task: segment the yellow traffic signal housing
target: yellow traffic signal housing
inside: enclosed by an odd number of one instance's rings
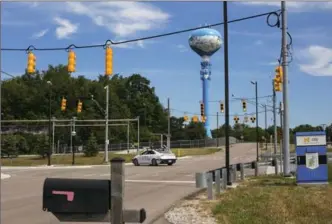
[[[274,90],[277,92],[281,92],[282,90],[282,83],[277,81],[278,80],[274,79]]]
[[[206,121],[206,116],[202,116],[201,119],[201,120],[204,124]]]
[[[28,54],[27,72],[28,74],[32,74],[35,73],[36,67],[36,58],[34,54],[32,54],[34,53],[30,51]]]
[[[82,104],[83,104],[79,99],[77,107],[77,113],[81,113],[82,111]]]
[[[70,49],[68,53],[68,72],[71,73],[76,71],[76,55],[74,51]]]
[[[276,74],[276,78],[275,78],[278,82],[283,83],[283,71],[282,66],[277,66],[275,70]]]
[[[201,115],[203,118],[204,114],[204,104],[202,103],[200,105]]]
[[[67,100],[63,97],[61,101],[61,111],[65,111],[66,110]]]
[[[246,102],[243,100],[242,102],[243,112],[246,112],[247,110],[246,106]]]
[[[189,117],[188,119],[188,116],[185,115],[184,117],[184,121],[188,121]]]
[[[192,119],[193,122],[196,123],[198,122],[198,117],[197,116],[193,116]]]
[[[105,52],[105,75],[108,76],[112,75],[113,71],[113,50],[108,46],[107,45]]]
[[[220,103],[220,109],[221,113],[224,113],[224,103]]]
[[[236,124],[238,123],[239,119],[238,117],[234,117],[234,120]]]

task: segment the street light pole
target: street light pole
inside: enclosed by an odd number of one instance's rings
[[[105,86],[104,89],[106,89],[106,102],[105,119],[105,163],[108,163],[108,146],[109,142],[108,135],[108,122],[109,106],[109,85]]]
[[[258,85],[257,81],[251,81],[252,84],[255,85],[255,97],[256,101],[255,99],[256,105],[256,160],[258,163],[259,159],[259,137],[258,120]]]
[[[51,81],[47,81],[47,84],[50,85],[49,92],[49,136],[48,134],[49,138],[49,147],[47,155],[48,159],[48,166],[52,165],[51,164],[51,160],[52,144],[52,138],[51,140],[52,132],[52,119],[51,102],[52,90],[51,85],[52,87],[52,83]]]

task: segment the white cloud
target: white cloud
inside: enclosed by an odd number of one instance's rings
[[[58,17],[55,17],[54,20],[55,23],[60,26],[57,27],[55,32],[58,39],[62,39],[69,38],[69,36],[77,32],[79,24],[74,24],[70,21],[69,20]]]
[[[318,10],[316,9],[327,10],[332,9],[332,2],[289,2],[289,0],[286,4],[286,6],[289,11],[296,12],[300,12]],[[256,6],[268,6],[281,8],[281,2],[271,1],[270,1],[251,2],[242,1],[238,3],[242,4]]]
[[[179,44],[175,46],[179,49],[179,50],[181,53],[189,51],[187,50],[189,49],[185,46],[181,44]]]
[[[34,39],[38,39],[44,36],[48,33],[49,29],[44,29],[38,32],[33,34],[32,37]]]
[[[308,62],[307,63],[303,63],[298,66],[300,66],[300,70],[310,75],[317,76],[332,76],[332,48],[328,48],[316,45],[313,45],[301,51],[302,58],[301,56],[300,60],[304,60]]]
[[[71,2],[67,2],[66,8],[68,12],[79,15],[84,16],[88,16],[92,20],[95,25],[99,26],[104,27],[119,37],[126,37],[134,34],[139,31],[145,31],[160,27],[162,25],[167,22],[170,16],[166,13],[162,11],[158,8],[151,5],[147,3],[137,2],[103,2],[93,3]]]

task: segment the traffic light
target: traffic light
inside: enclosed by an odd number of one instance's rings
[[[68,66],[68,72],[71,73],[76,71],[76,55],[74,51],[70,49],[68,53],[68,63],[67,68]]]
[[[108,46],[107,45],[105,52],[105,75],[108,76],[112,75],[113,71],[113,50]]]
[[[184,116],[184,121],[188,121],[188,119],[189,119],[187,115]]]
[[[82,111],[82,103],[79,99],[77,107],[77,113],[81,113]]]
[[[250,119],[252,123],[254,123],[256,119],[255,117],[251,117]]]
[[[28,74],[32,74],[35,73],[36,67],[36,58],[34,54],[32,54],[34,53],[30,51],[28,54],[27,72]]]
[[[196,123],[198,122],[198,117],[197,116],[193,116],[192,119],[193,122]]]
[[[63,97],[61,101],[61,111],[65,111],[66,110],[67,100]]]
[[[235,123],[237,124],[239,121],[239,117],[235,116],[234,119]]]
[[[206,121],[206,117],[205,116],[201,116],[201,120],[204,124]]]
[[[221,113],[224,113],[224,103],[222,102],[220,102],[220,109]]]
[[[204,103],[200,103],[201,116],[203,117],[204,115]]]
[[[275,78],[278,82],[283,83],[283,71],[282,66],[277,66],[275,70],[276,74],[275,73]]]
[[[275,79],[274,80],[274,90],[277,92],[281,92],[282,90],[282,83]]]
[[[245,100],[242,101],[243,112],[246,112],[247,111],[246,104]]]

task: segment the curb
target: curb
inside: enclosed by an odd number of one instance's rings
[[[187,200],[195,197],[199,194],[207,190],[205,188],[201,188],[201,189],[196,190],[193,192],[183,197],[182,197],[176,201],[171,205],[166,208],[162,213],[148,223],[149,224],[153,224],[161,218],[164,217],[165,213],[167,212],[178,205],[184,200]],[[170,223],[166,218],[165,219],[166,221]]]

